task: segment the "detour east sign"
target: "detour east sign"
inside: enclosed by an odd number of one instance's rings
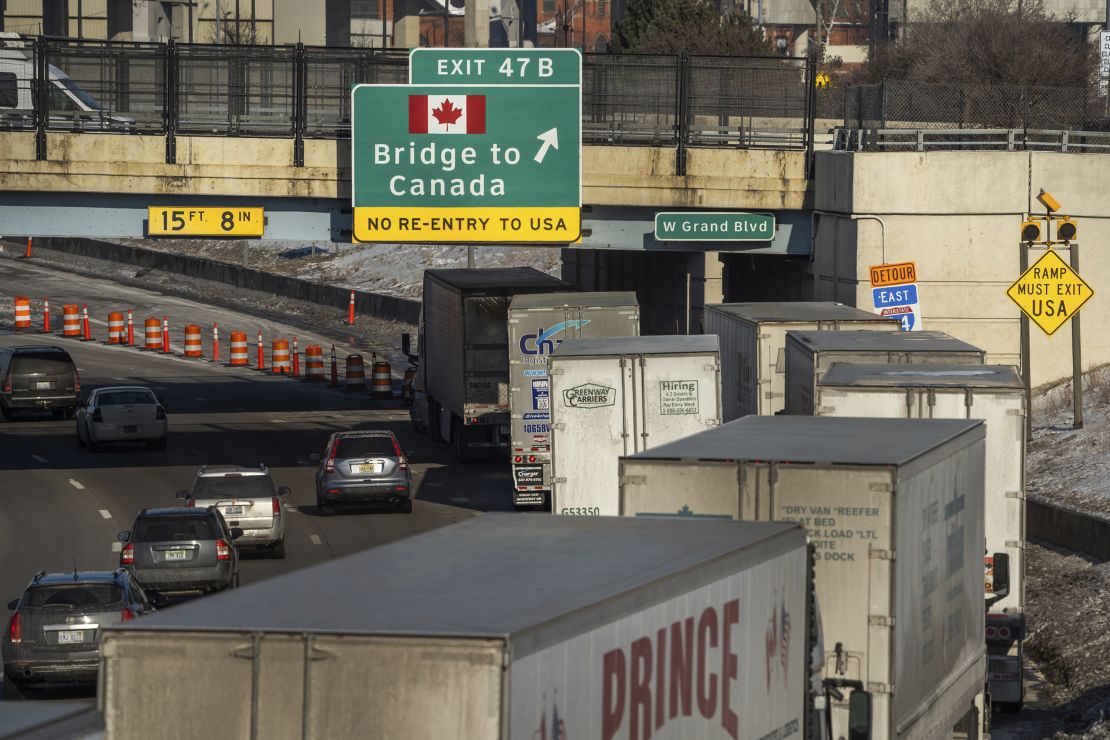
[[[1054,251],[1050,249],[1007,290],[1007,294],[1033,322],[1050,336],[1069,320],[1093,294],[1092,288]]]

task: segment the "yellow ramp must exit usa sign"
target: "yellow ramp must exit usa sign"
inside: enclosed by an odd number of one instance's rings
[[[1093,290],[1055,251],[1049,250],[1008,288],[1007,294],[1031,320],[1037,325],[1050,336],[1072,317],[1093,295]]]

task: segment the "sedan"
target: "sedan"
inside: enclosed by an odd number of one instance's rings
[[[165,409],[151,390],[140,386],[118,386],[100,388],[93,391],[85,405],[76,410],[76,438],[79,446],[94,452],[101,444],[113,442],[145,442],[159,449],[165,449],[168,436],[168,427]]]

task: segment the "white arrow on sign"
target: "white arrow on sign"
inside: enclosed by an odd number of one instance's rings
[[[542,144],[534,159],[538,163],[542,163],[549,148],[559,149],[557,128],[552,128],[540,134],[536,138],[540,140]]]

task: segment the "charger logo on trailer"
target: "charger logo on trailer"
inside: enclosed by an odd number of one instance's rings
[[[533,732],[533,740],[561,740],[567,740],[565,722],[560,718],[557,706],[557,691],[552,706],[553,714],[549,725],[546,716],[546,694],[543,701],[544,708],[542,712],[538,729]],[[550,727],[550,736],[547,734]]]
[[[773,677],[781,671],[783,687],[787,688],[789,659],[790,635],[790,616],[783,600],[777,610],[773,607],[766,634],[766,677],[768,690],[770,689]]]
[[[644,739],[659,731],[671,720],[698,715],[707,720],[719,721],[725,733],[735,740],[739,734],[739,706],[732,705],[733,683],[738,680],[740,655],[733,640],[733,631],[740,623],[740,600],[734,598],[717,608],[709,606],[696,618],[690,617],[632,641],[627,647],[610,650],[602,656],[602,739],[609,740],[615,738]]]
[[[537,333],[522,335],[518,346],[523,355],[543,355],[553,353],[555,349],[563,340],[553,338],[567,329],[580,329],[589,324],[591,320],[571,320],[556,324],[548,329],[541,328]]]
[[[615,402],[615,388],[608,387],[591,383],[587,383],[563,391],[564,402],[565,406],[575,408],[593,408],[613,406]]]

